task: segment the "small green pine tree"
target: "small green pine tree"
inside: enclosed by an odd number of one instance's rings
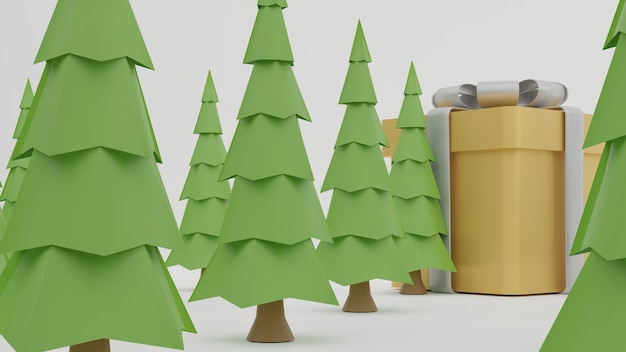
[[[426,121],[420,101],[421,91],[413,63],[411,64],[404,92],[405,97],[396,127],[402,129],[394,156],[390,175],[393,197],[406,237],[394,237],[403,259],[413,281],[413,285],[403,285],[399,292],[409,294],[426,294],[421,278],[421,269],[434,268],[451,271],[456,270],[440,236],[447,234],[445,222],[439,202],[440,194],[430,165],[435,159],[426,135]]]
[[[389,178],[380,145],[389,146],[375,108],[377,101],[368,66],[372,59],[359,21],[350,59],[349,68],[339,103],[347,106],[328,171],[321,191],[334,189],[327,217],[329,227],[334,243],[319,243],[317,250],[330,279],[342,285],[351,285],[350,294],[343,308],[344,311],[377,311],[369,289],[369,280],[378,278],[411,283],[393,238],[404,236],[400,221],[392,199]]]
[[[202,105],[194,131],[199,137],[190,164],[191,168],[180,199],[188,201],[180,228],[184,246],[182,250],[171,252],[166,263],[169,266],[180,264],[190,270],[206,268],[218,245],[218,238],[230,194],[230,189],[228,181],[218,181],[226,155],[226,151],[221,137],[222,131],[216,106],[218,99],[210,71],[202,98]]]

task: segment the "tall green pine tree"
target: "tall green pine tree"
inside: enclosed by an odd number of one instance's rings
[[[413,281],[413,285],[403,285],[399,292],[405,294],[425,294],[426,290],[421,279],[421,269],[434,268],[451,271],[456,270],[440,236],[447,234],[445,221],[439,201],[440,196],[430,163],[436,161],[426,135],[426,121],[420,101],[421,90],[413,63],[411,64],[404,92],[405,96],[396,127],[402,129],[392,163],[390,177],[393,197],[406,237],[394,237],[400,252]]]
[[[222,131],[216,104],[218,100],[211,72],[209,72],[202,98],[202,105],[194,131],[199,137],[190,164],[190,170],[180,200],[188,200],[180,228],[184,246],[182,250],[172,252],[165,263],[170,266],[179,264],[191,270],[195,269],[206,268],[218,245],[218,238],[230,194],[230,187],[227,181],[218,181],[226,155],[226,150],[221,137]]]
[[[157,248],[177,248],[181,245],[176,222],[156,164],[160,159],[136,71],[136,65],[153,68],[128,0],[59,0],[35,61],[45,61],[46,65],[31,107],[13,155],[15,161],[30,156],[30,162],[0,248],[3,253],[14,252],[0,280],[0,333],[18,351],[43,351],[70,345],[70,351],[108,351],[109,339],[183,349],[182,330],[195,331]]]
[[[626,15],[625,0],[620,0],[604,49],[615,47],[615,52],[607,74],[585,142],[586,147],[605,141],[605,145],[572,249],[572,255],[588,251],[589,255],[582,269],[541,348],[541,352],[560,351],[617,351],[626,346],[626,336],[623,332],[623,327],[626,323],[626,304],[622,296],[626,290],[626,218],[623,213],[626,202],[623,183],[626,176],[626,121],[623,116],[626,111],[626,82],[623,78],[626,73]]]
[[[248,336],[248,341],[263,342],[291,341],[293,337],[284,316],[283,299],[294,298],[332,304],[338,303],[316,254],[311,237],[326,241],[331,241],[321,207],[313,183],[313,177],[297,120],[311,121],[292,70],[293,58],[282,11],[287,5],[286,0],[259,0],[257,16],[243,63],[252,64],[253,68],[238,116],[239,122],[225,161],[220,180],[235,178],[219,239],[220,244],[192,295],[191,300],[220,296],[241,308],[257,305],[257,317]]]
[[[350,294],[343,308],[344,311],[377,311],[376,306],[370,294],[369,280],[378,278],[411,283],[393,238],[404,236],[400,221],[392,199],[389,177],[380,146],[389,146],[375,108],[377,101],[368,66],[372,59],[359,21],[350,57],[349,67],[339,103],[347,106],[328,171],[321,192],[334,189],[327,217],[329,227],[334,243],[319,243],[317,251],[331,280],[343,285],[351,285]]]

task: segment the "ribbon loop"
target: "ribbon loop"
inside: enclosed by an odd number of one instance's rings
[[[520,82],[514,81],[492,81],[478,82],[477,85],[468,84],[464,84],[440,89],[433,95],[432,102],[435,107],[453,107],[469,109],[476,109],[500,106],[523,106],[539,108],[556,107],[564,103],[568,96],[567,89],[564,85],[556,82],[536,80],[529,79]]]

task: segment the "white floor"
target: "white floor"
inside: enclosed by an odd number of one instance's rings
[[[530,352],[537,351],[565,299],[566,295],[548,295],[513,297],[504,297],[480,295],[430,293],[422,296],[403,296],[386,281],[372,281],[372,293],[379,309],[376,313],[359,314],[342,312],[339,306],[332,306],[297,300],[287,300],[285,304],[287,318],[295,338],[294,342],[278,344],[262,344],[246,342],[245,338],[254,319],[255,308],[240,309],[220,298],[216,298],[186,304],[199,334],[184,334],[185,350],[194,352],[207,351],[232,352],[239,351],[383,351],[397,347],[409,347],[411,351],[506,352]],[[191,294],[198,273],[175,267],[171,270],[185,302]],[[112,341],[112,352],[135,352],[178,351],[164,348]],[[333,284],[338,299],[342,305],[347,295],[347,288]],[[0,337],[0,352],[14,350]],[[55,351],[68,351],[66,347]]]

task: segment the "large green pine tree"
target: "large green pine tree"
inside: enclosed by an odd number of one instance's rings
[[[226,150],[221,137],[222,131],[216,104],[218,99],[211,72],[209,72],[202,98],[202,106],[193,132],[199,136],[190,164],[191,168],[181,195],[181,200],[188,200],[180,228],[184,246],[181,250],[171,252],[166,262],[167,266],[181,265],[190,270],[206,268],[218,245],[218,238],[230,194],[230,187],[227,181],[218,181],[226,155]]]
[[[294,298],[332,304],[338,304],[317,256],[311,238],[315,237],[323,241],[331,241],[321,207],[313,183],[313,177],[299,127],[299,119],[311,121],[292,70],[293,58],[282,11],[287,5],[286,0],[259,0],[257,15],[243,63],[254,65],[238,116],[239,122],[222,169],[221,180],[234,178],[233,188],[220,233],[219,246],[191,297],[195,300],[219,296],[242,308],[257,305],[257,316],[247,340],[262,342],[291,341],[293,337],[284,317],[283,298]]]
[[[541,352],[562,351],[618,351],[626,347],[626,335],[622,332],[626,322],[626,305],[623,295],[626,290],[626,218],[623,210],[626,205],[626,196],[624,184],[626,177],[626,101],[624,97],[626,93],[626,19],[625,0],[620,1],[605,44],[604,49],[615,47],[615,52],[607,74],[585,142],[584,148],[605,141],[605,145],[572,249],[572,254],[588,252],[589,256],[541,348]]]
[[[0,201],[4,201],[2,212],[4,220],[8,222],[16,200],[25,174],[28,167],[29,158],[25,157],[17,160],[10,160],[7,167],[10,171],[0,197]],[[23,132],[23,126],[31,106],[33,98],[33,92],[28,79],[26,85],[20,104],[20,113],[16,127],[13,135],[13,139],[19,139]],[[10,257],[10,253],[0,253],[0,274],[3,271]],[[5,224],[3,221],[1,231],[4,232]]]
[[[411,63],[404,93],[404,98],[396,127],[402,130],[393,158],[390,176],[393,197],[406,237],[394,237],[400,252],[413,281],[412,285],[403,285],[399,292],[405,294],[425,294],[426,290],[421,279],[421,269],[434,268],[451,271],[456,270],[440,236],[447,234],[445,221],[439,201],[440,195],[431,166],[435,159],[426,134],[426,121],[420,100],[421,90],[413,63]]]
[[[135,66],[153,67],[128,0],[59,0],[35,61],[45,61],[46,65],[31,107],[13,155],[13,161],[30,156],[30,162],[0,248],[3,253],[14,252],[0,280],[0,333],[18,351],[41,351],[71,345],[70,351],[108,351],[109,339],[183,349],[182,330],[195,331],[157,247],[176,248],[181,245],[177,225],[156,165],[160,160]]]
[[[339,103],[347,105],[344,117],[335,146],[334,151],[321,192],[334,189],[327,216],[328,224],[334,243],[319,243],[317,251],[331,280],[343,285],[350,285],[350,294],[343,308],[344,311],[377,311],[370,293],[369,280],[378,278],[410,283],[410,278],[398,252],[393,237],[404,237],[400,221],[392,199],[389,177],[380,146],[389,146],[375,108],[377,101],[368,66],[372,59],[359,21],[350,57],[348,73],[344,84]]]

